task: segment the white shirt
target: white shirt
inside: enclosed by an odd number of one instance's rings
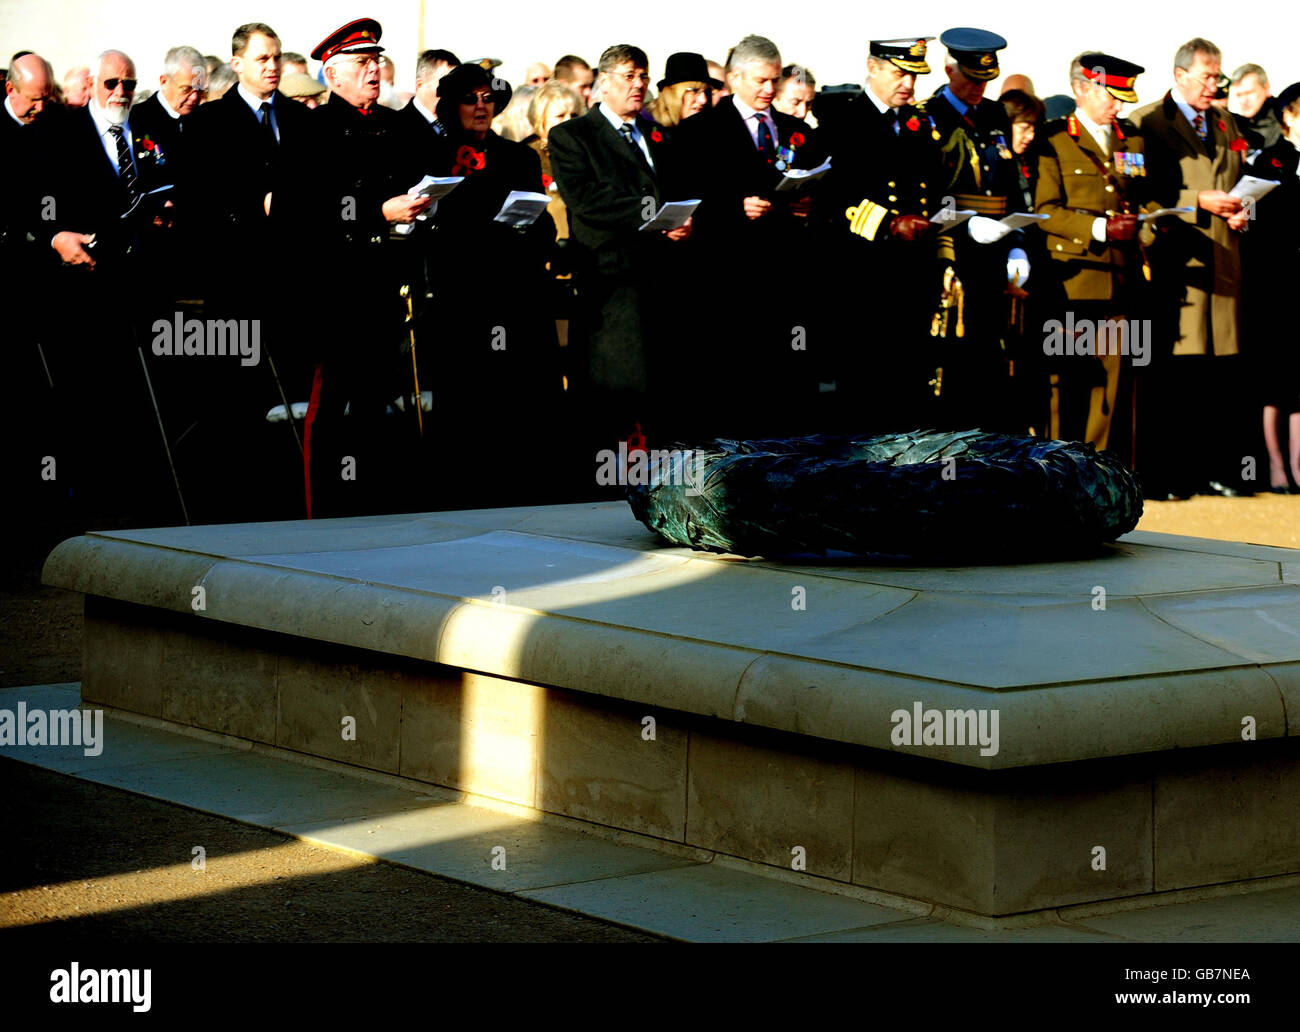
[[[424,117],[427,122],[432,123],[436,120],[436,115],[425,107],[417,96],[413,98],[413,103],[417,111]]]
[[[110,131],[112,125],[100,107],[92,99],[87,108],[99,133],[100,139],[113,169],[118,170],[118,154],[116,138]],[[134,147],[129,121],[120,126],[133,166],[135,166]],[[136,172],[138,176],[138,166]]]
[[[180,120],[180,114],[172,108],[166,99],[161,88],[155,94],[162,108],[173,120]]]
[[[616,115],[608,105],[601,103],[597,107],[615,130],[619,131],[620,127],[626,124],[630,125],[632,129],[632,138],[642,152],[651,169],[655,167],[649,151],[648,144],[640,130],[635,117],[625,120]],[[624,135],[620,132],[620,136]]]
[[[6,95],[4,102],[4,108],[13,119],[21,126],[26,126],[27,124],[15,114],[12,106],[10,97]]]
[[[898,109],[894,108],[887,104],[875,95],[868,85],[864,92],[881,113],[883,115],[897,115]],[[896,137],[900,131],[900,124],[895,116],[893,123],[893,130]]]
[[[756,150],[758,149],[758,125],[761,120],[766,122],[772,137],[774,154],[779,145],[779,138],[775,122],[771,114],[770,109],[759,111],[746,104],[736,95],[732,94],[732,99],[737,110],[741,115],[754,143]]]
[[[1112,130],[1109,125],[1104,126],[1092,121],[1076,109],[1074,113],[1079,124],[1085,128],[1097,143],[1103,155],[1108,156],[1112,153],[1111,137],[1112,139]]]
[[[262,101],[246,90],[242,83],[238,83],[236,88],[241,98],[249,105],[260,125],[262,119],[261,108],[263,103],[269,104],[271,108],[270,118],[273,132],[278,143],[280,139],[280,134],[278,128],[278,121],[274,113],[274,93],[266,101]]]

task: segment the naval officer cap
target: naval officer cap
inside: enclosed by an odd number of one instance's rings
[[[1087,53],[1080,56],[1081,74],[1088,80],[1101,85],[1115,98],[1125,103],[1136,103],[1138,98],[1134,88],[1137,76],[1145,71],[1144,67],[1131,62],[1102,53]]]
[[[363,18],[346,24],[325,38],[311,53],[312,59],[324,62],[339,53],[379,53],[386,49],[378,44],[382,31],[380,23],[373,19]]]
[[[999,74],[997,51],[1008,46],[1007,41],[998,34],[977,28],[958,27],[949,29],[941,34],[940,41],[969,79],[980,81],[994,80]]]
[[[885,40],[870,40],[869,45],[869,53],[871,57],[891,62],[904,71],[914,75],[928,74],[931,70],[926,60],[926,43],[934,38],[933,36]]]

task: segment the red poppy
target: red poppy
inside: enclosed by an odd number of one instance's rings
[[[1272,165],[1275,167],[1280,168],[1282,167],[1282,163],[1279,158],[1274,157],[1271,160]]]
[[[1246,140],[1239,136],[1230,143],[1230,149],[1236,151],[1247,151],[1248,147]]]
[[[485,154],[469,145],[463,145],[458,149],[456,166],[453,170],[453,174],[466,174],[470,172],[483,169],[485,165]]]
[[[801,146],[806,141],[804,136],[801,132],[797,132],[792,133],[789,139],[789,144],[792,149]]]
[[[545,191],[550,191],[554,184],[554,180],[552,176],[543,173],[542,180]]]
[[[652,141],[657,143],[662,142],[662,134],[658,128],[656,128],[651,131],[650,137]]]
[[[914,131],[919,130],[920,122],[916,117],[911,117],[905,124],[909,130]]]
[[[1227,126],[1224,120],[1220,120],[1218,123],[1218,127],[1220,131],[1227,131]]]

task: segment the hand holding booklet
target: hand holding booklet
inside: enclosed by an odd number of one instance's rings
[[[433,202],[429,209],[423,214],[416,216],[418,221],[425,221],[436,212],[438,201],[449,193],[464,180],[464,177],[436,177],[425,175],[421,181],[407,191],[409,196],[430,197]],[[406,235],[413,231],[413,224],[406,223],[393,226],[395,233]]]
[[[671,231],[679,228],[684,225],[702,201],[698,199],[682,201],[672,201],[664,203],[655,216],[640,227],[641,231]]]
[[[1229,191],[1229,195],[1241,199],[1245,202],[1254,202],[1260,200],[1280,184],[1276,181],[1248,175],[1243,175],[1240,181]]]
[[[829,156],[822,164],[812,169],[787,169],[774,192],[803,191],[830,171],[831,160]]]
[[[532,225],[546,209],[549,202],[548,194],[533,192],[512,190],[493,221],[507,224],[515,228],[522,228]]]

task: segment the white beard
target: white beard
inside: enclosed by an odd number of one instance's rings
[[[122,125],[126,123],[129,113],[129,106],[119,106],[110,104],[100,109],[107,121],[113,125]]]

